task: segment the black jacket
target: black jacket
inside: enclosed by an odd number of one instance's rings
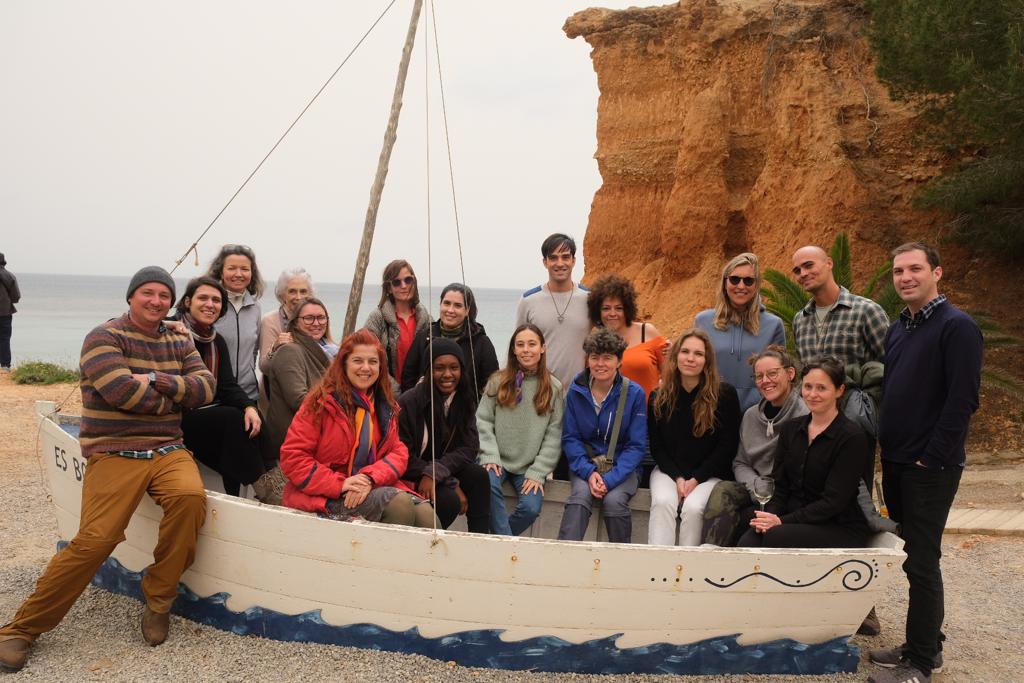
[[[859,483],[870,478],[873,454],[869,446],[869,439],[861,427],[840,412],[830,425],[808,445],[808,429],[811,417],[807,415],[792,419],[781,425],[773,472],[775,487],[774,495],[765,509],[778,515],[784,523],[827,524],[866,528],[866,520],[857,500]]]
[[[660,471],[672,478],[695,478],[700,484],[713,477],[725,480],[732,480],[732,462],[737,453],[739,442],[740,410],[737,390],[731,385],[722,381],[715,416],[717,425],[698,438],[693,436],[693,423],[692,400],[696,395],[699,388],[692,393],[682,391],[673,414],[659,419],[655,417],[654,406],[656,396],[654,391],[648,401],[648,420],[649,442],[651,454]]]
[[[436,484],[454,487],[457,483],[455,476],[466,464],[475,462],[479,451],[479,440],[474,410],[467,410],[463,426],[449,425],[447,420],[435,418],[434,426],[437,436],[434,468],[431,464],[432,441],[428,440],[427,449],[423,450],[424,432],[427,428],[431,408],[430,395],[432,383],[423,382],[400,396],[398,400],[399,408],[399,435],[409,452],[408,463],[403,479],[417,484],[422,476],[436,472]],[[435,394],[435,402],[441,399]]]
[[[491,375],[498,370],[498,363],[494,347],[481,324],[467,321],[462,336],[455,340],[463,352],[467,366],[471,367],[473,374],[470,382],[477,392],[476,398],[478,403],[486,384]],[[416,336],[405,360],[401,381],[401,390],[405,392],[412,388],[423,375],[429,364],[429,333],[441,337],[440,323],[435,321],[425,330],[421,330]]]

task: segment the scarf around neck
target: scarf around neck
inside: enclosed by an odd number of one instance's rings
[[[189,332],[197,349],[201,356],[204,363],[213,376],[217,377],[219,358],[217,346],[214,342],[217,334],[213,326],[205,326],[194,319],[189,312],[185,312],[182,316],[182,320]]]

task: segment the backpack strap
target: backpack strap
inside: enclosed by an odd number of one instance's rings
[[[611,434],[607,456],[610,465],[613,465],[615,457],[615,450],[620,430],[623,414],[625,409],[628,390],[630,383],[629,379],[623,376],[621,389]]]

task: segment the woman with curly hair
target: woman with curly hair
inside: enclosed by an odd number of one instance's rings
[[[264,286],[252,249],[246,245],[229,244],[223,246],[211,263],[206,274],[221,283],[227,291],[228,299],[225,303],[226,314],[215,323],[216,331],[227,343],[231,368],[238,384],[252,400],[257,400],[259,392],[256,371],[261,310],[258,301],[263,292]]]
[[[399,478],[406,468],[408,453],[398,435],[397,418],[398,407],[388,381],[381,381],[385,360],[384,349],[370,331],[363,329],[347,336],[322,380],[309,393],[292,421],[281,449],[281,467],[287,479],[283,500],[286,506],[338,520],[361,518],[372,521],[421,527],[436,526],[432,507]]]
[[[700,328],[690,328],[682,333],[670,349],[661,384],[648,403],[648,416],[650,449],[656,465],[650,479],[651,498],[648,542],[653,545],[676,545],[695,546],[701,543],[704,508],[717,482],[730,477],[732,461],[737,449],[739,437],[740,410],[736,390],[729,384],[720,380],[715,361],[715,350],[707,333]],[[676,532],[677,517],[679,521],[678,538]]]
[[[761,396],[752,380],[748,359],[751,354],[758,353],[773,343],[785,348],[786,342],[783,320],[766,310],[760,298],[761,274],[758,259],[753,253],[740,253],[725,264],[717,291],[715,307],[697,314],[693,325],[707,331],[715,350],[718,371],[722,378],[736,388],[739,397],[740,407],[744,411],[758,402]]]
[[[642,387],[646,396],[658,386],[667,342],[653,324],[637,320],[637,295],[634,287],[629,281],[616,275],[609,275],[598,279],[590,290],[587,300],[588,312],[592,324],[596,327],[603,327],[615,333],[626,341],[627,346],[622,358],[621,373]]]

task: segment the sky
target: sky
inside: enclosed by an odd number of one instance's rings
[[[387,5],[387,0],[275,2],[264,0],[141,2],[133,0],[3,0],[0,9],[0,245],[13,272],[126,275],[149,263],[172,268]],[[587,43],[568,39],[561,28],[567,16],[588,6],[625,7],[632,3],[582,0],[523,0],[513,4],[474,0],[434,0],[466,278],[470,286],[528,288],[546,279],[538,246],[548,233],[567,232],[581,245],[576,275],[582,275],[582,239],[599,177],[594,157],[598,89]],[[285,268],[305,266],[319,282],[350,282],[413,0],[397,0],[381,22],[199,245],[199,267],[191,255],[174,275],[200,275],[223,243],[250,244],[267,281]],[[366,281],[378,283],[384,264],[396,257],[411,260],[421,281],[447,282],[461,279],[435,59],[425,55],[424,20],[431,3],[426,0],[412,58],[397,139],[380,208]],[[427,247],[428,183],[431,249]]]

